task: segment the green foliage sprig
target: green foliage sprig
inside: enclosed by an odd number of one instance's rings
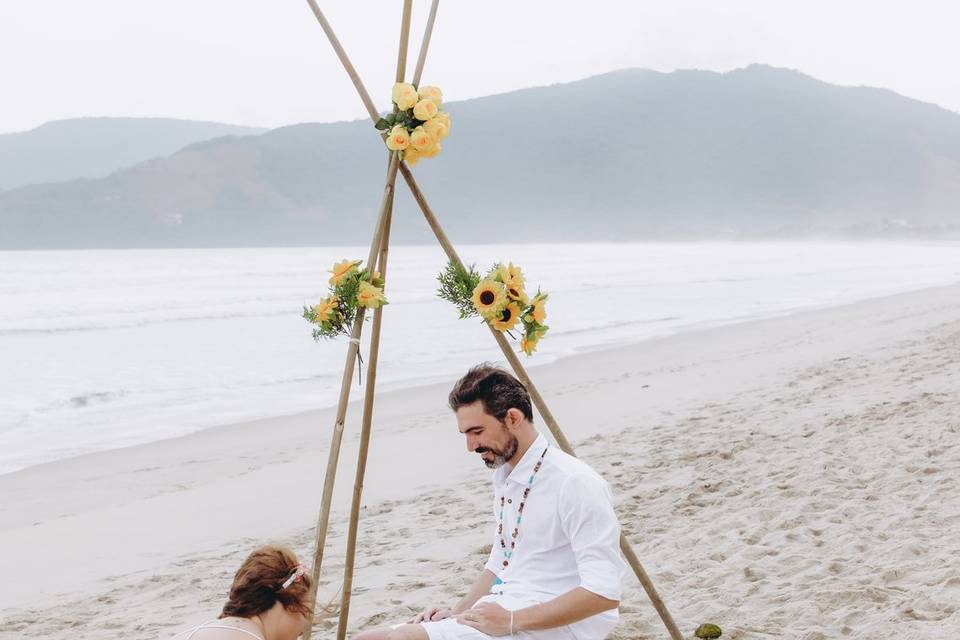
[[[383,132],[387,132],[397,125],[401,125],[411,131],[417,127],[422,126],[426,121],[418,119],[408,111],[397,111],[386,115],[378,119],[375,125],[376,129]]]
[[[473,292],[481,280],[481,275],[475,270],[474,265],[463,267],[450,261],[443,272],[438,275],[440,286],[437,293],[439,297],[453,303],[459,311],[461,320],[480,315],[475,308],[472,300]]]

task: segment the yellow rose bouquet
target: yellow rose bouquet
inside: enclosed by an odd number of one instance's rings
[[[316,305],[303,307],[303,317],[314,326],[312,333],[315,340],[334,338],[340,335],[350,335],[351,327],[359,307],[376,308],[388,303],[383,292],[384,283],[379,273],[359,268],[363,260],[344,260],[334,264],[330,272],[328,295],[320,300]]]
[[[520,342],[521,350],[530,357],[536,349],[539,341],[547,332],[545,303],[549,295],[538,290],[532,298],[527,295],[525,282],[521,269],[511,262],[506,264],[497,263],[483,277],[471,266],[465,269],[451,262],[438,277],[440,284],[438,296],[451,302],[459,309],[461,319],[477,316],[481,317],[498,331],[505,332],[516,339],[512,332],[519,325],[524,329]]]
[[[442,93],[439,88],[432,86],[416,87],[407,83],[395,83],[392,92],[392,100],[396,107],[396,111],[379,119],[375,125],[377,129],[385,134],[385,142],[388,149],[397,153],[411,167],[422,158],[432,158],[439,154],[442,149],[440,142],[449,134],[451,124],[449,114],[441,110],[442,104]]]

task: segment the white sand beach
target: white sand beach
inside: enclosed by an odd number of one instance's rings
[[[690,333],[575,356],[531,369],[531,374],[579,454],[611,482],[623,528],[685,634],[707,620],[721,625],[725,638],[851,638],[944,639],[960,625],[960,284]],[[289,544],[309,560],[334,415],[327,410],[210,429],[186,437],[55,462],[0,477],[0,638],[161,638],[218,613],[234,570],[250,549],[270,540]],[[480,569],[489,546],[489,471],[465,447],[445,400],[451,382],[377,396],[350,625],[353,630],[406,617],[426,606],[453,603]],[[350,406],[332,527],[320,588],[320,603],[337,602],[360,414],[357,402]],[[640,587],[628,579],[616,639],[668,637]],[[330,638],[337,618],[328,610],[314,637]]]

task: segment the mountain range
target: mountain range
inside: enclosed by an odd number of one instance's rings
[[[784,236],[819,234],[956,233],[960,226],[960,114],[879,88],[834,86],[792,70],[754,65],[730,72],[622,70],[577,81],[444,104],[454,123],[440,156],[419,162],[413,171],[442,224],[455,242],[497,242]],[[349,122],[295,125],[262,132],[228,131],[100,177],[28,185],[0,192],[0,248],[142,247],[364,244],[369,241],[383,186],[387,152],[368,119]],[[432,237],[404,185],[397,192],[392,237],[396,242],[426,242]],[[130,147],[146,148],[131,132]]]
[[[0,134],[0,191],[38,183],[65,181],[80,178],[102,178],[116,171],[156,157],[168,156],[190,144],[220,136],[257,134],[266,131],[262,129],[217,123],[158,118],[80,118],[49,122],[27,132]]]

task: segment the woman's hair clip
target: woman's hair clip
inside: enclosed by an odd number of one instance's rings
[[[282,590],[286,589],[292,584],[300,580],[305,574],[305,569],[302,565],[298,565],[293,572],[282,584],[280,588]]]

